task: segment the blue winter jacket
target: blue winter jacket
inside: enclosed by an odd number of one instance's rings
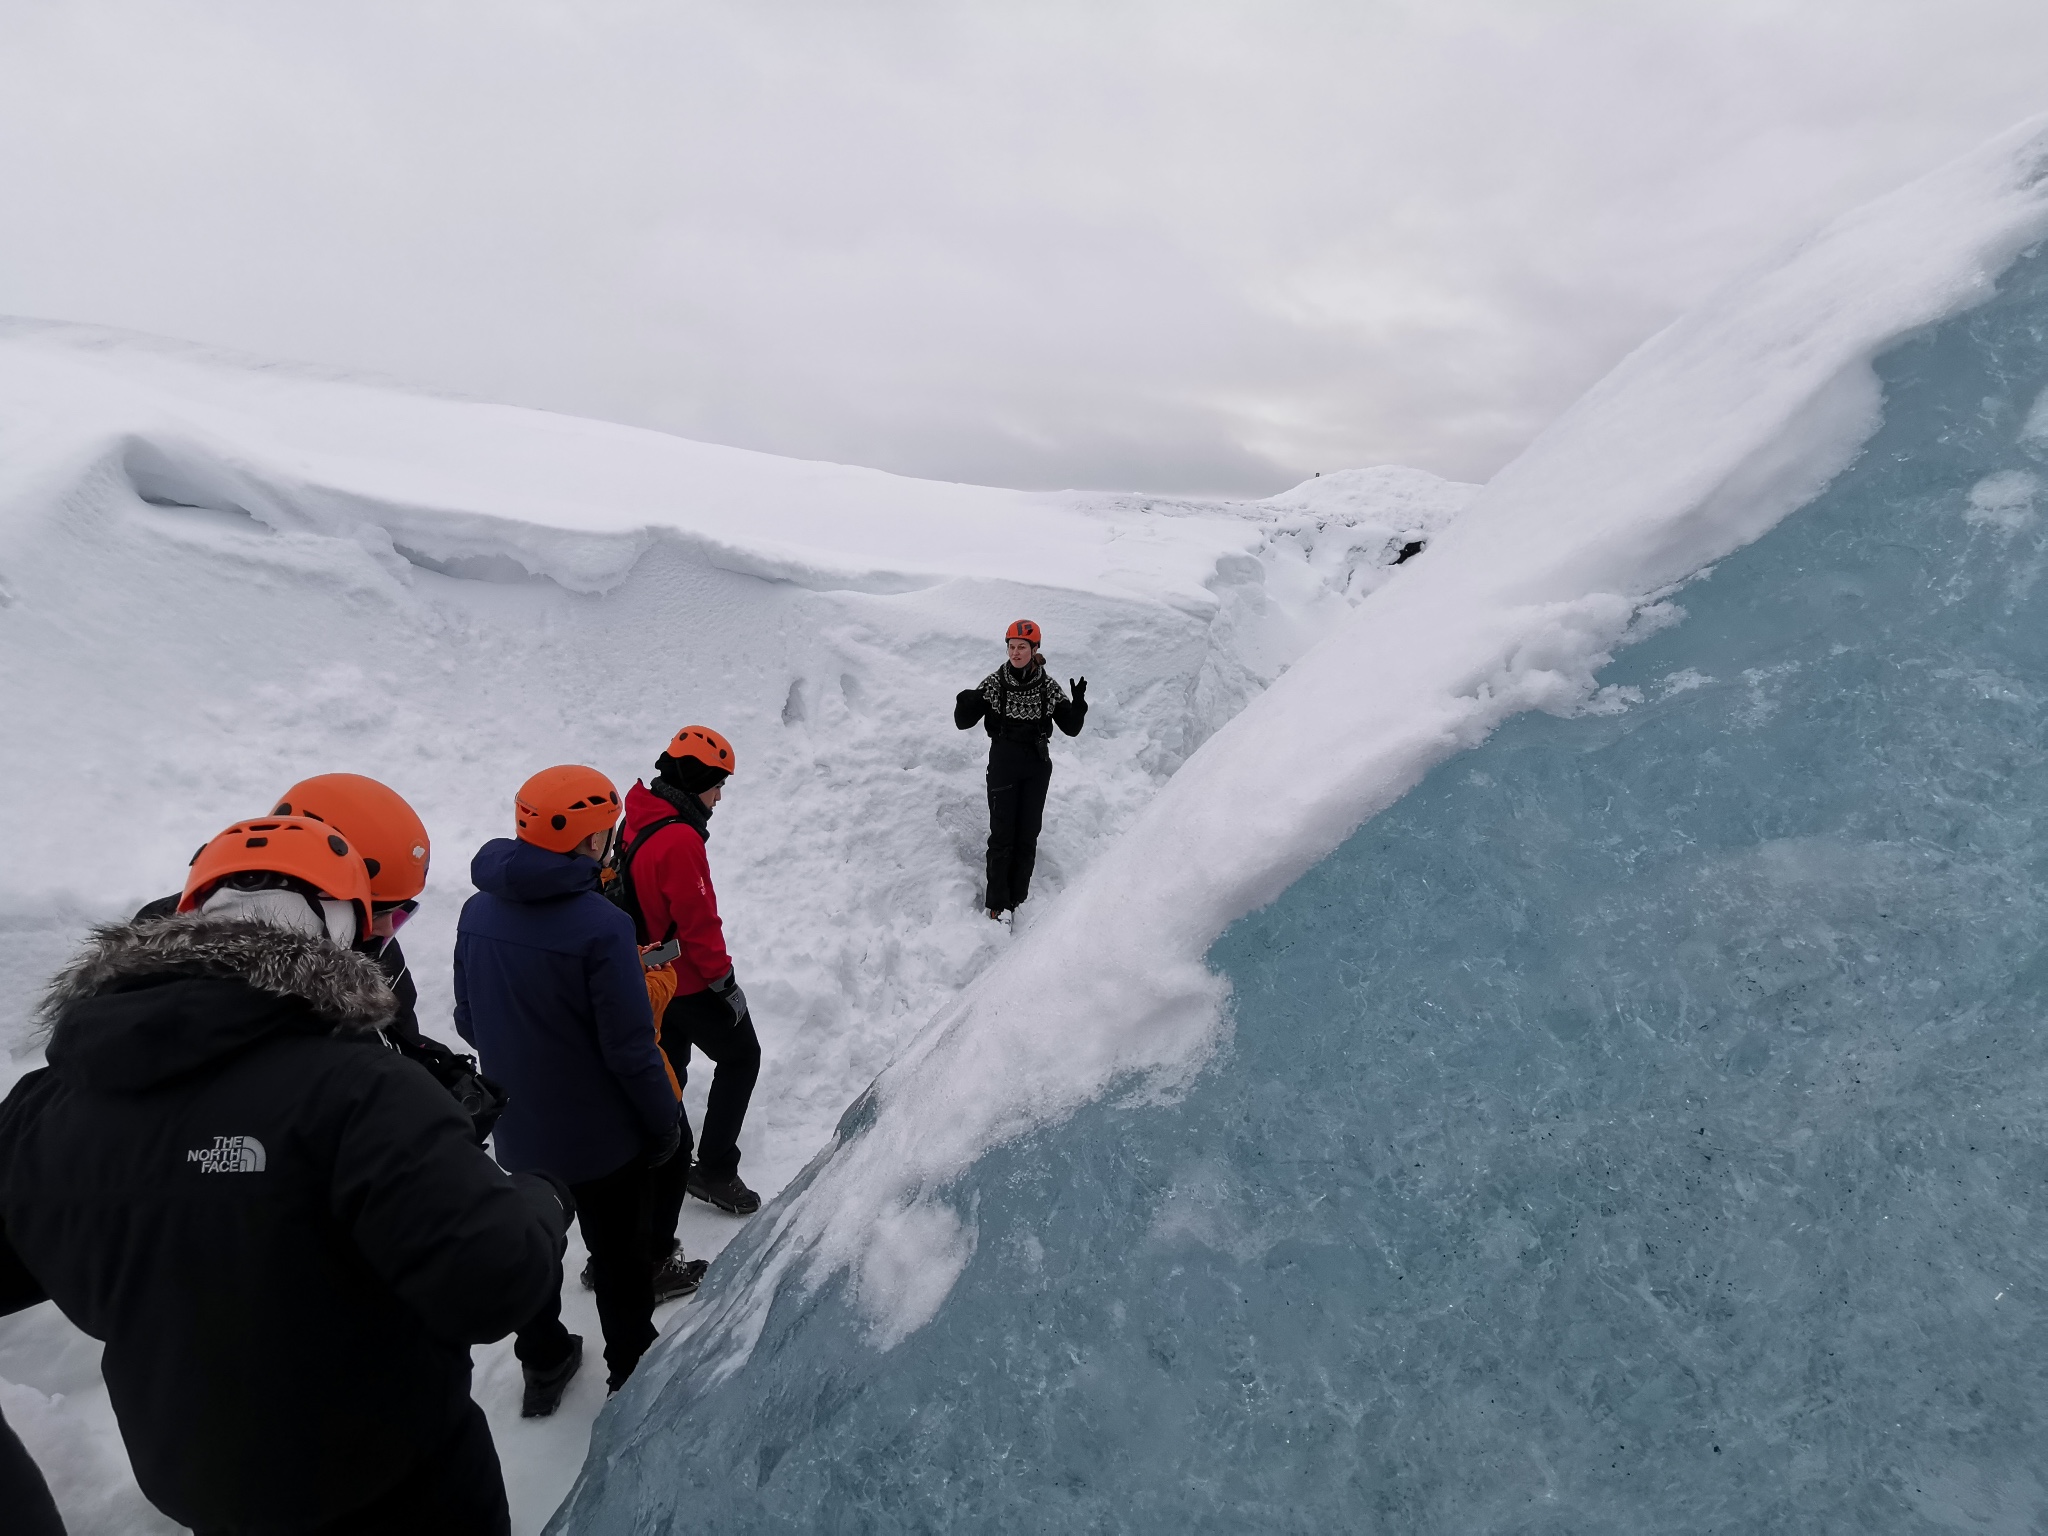
[[[495,1130],[495,1155],[507,1171],[543,1171],[573,1184],[615,1172],[675,1125],[679,1108],[659,1050],[630,916],[599,894],[597,866],[587,858],[548,851],[513,839],[489,841],[472,860],[472,882],[479,888],[460,913],[454,963],[455,1021],[459,1033],[478,1050],[483,1070],[508,1087],[510,1103]]]

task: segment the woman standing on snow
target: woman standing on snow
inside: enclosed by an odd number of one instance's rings
[[[1035,622],[1019,619],[1007,631],[1008,661],[973,689],[962,691],[956,698],[955,723],[961,731],[983,722],[991,741],[987,788],[990,817],[985,904],[992,920],[1022,904],[1028,894],[1051,771],[1049,741],[1055,723],[1069,738],[1080,734],[1087,712],[1085,677],[1071,682],[1072,699],[1047,672],[1040,650],[1042,632]]]

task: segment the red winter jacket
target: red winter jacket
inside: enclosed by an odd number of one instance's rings
[[[665,942],[672,927],[682,949],[674,964],[680,996],[703,991],[734,969],[725,945],[703,836],[685,820],[654,833],[633,857],[631,875],[651,942]],[[628,844],[643,827],[678,814],[676,808],[637,781],[627,792],[624,809],[624,836]]]

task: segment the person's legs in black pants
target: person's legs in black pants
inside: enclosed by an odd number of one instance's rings
[[[692,1132],[685,1112],[679,1103],[678,1118],[681,1138],[677,1153],[650,1174],[650,1267],[657,1267],[678,1247],[677,1230],[693,1153]],[[680,1040],[678,1054],[686,1055],[688,1042]],[[663,1046],[667,1049],[667,1038],[664,1033]],[[683,1074],[677,1069],[678,1082]]]
[[[605,1342],[605,1358],[611,1387],[621,1385],[654,1338],[652,1274],[648,1258],[653,1186],[649,1171],[638,1157],[601,1179],[570,1185],[577,1207],[576,1217],[590,1255],[597,1308]],[[536,1317],[517,1332],[515,1354],[523,1366],[545,1371],[559,1365],[570,1353],[569,1335],[560,1320],[560,1297],[553,1294]]]
[[[1050,764],[1039,742],[998,739],[992,743],[987,778],[990,825],[987,864],[986,906],[993,911],[1011,910],[1027,898],[1050,775]]]
[[[1024,779],[1035,764],[1036,752],[1030,743],[999,739],[992,741],[986,779],[990,829],[987,849],[985,906],[992,912],[1007,911],[1016,905],[1011,894],[1013,864],[1018,828],[1018,813]]]
[[[686,1084],[691,1046],[702,1052],[715,1064],[701,1132],[695,1143],[695,1167],[706,1178],[718,1182],[737,1176],[741,1157],[737,1143],[758,1077],[762,1054],[749,1014],[735,1020],[728,1005],[709,990],[673,998],[664,1014],[661,1042],[680,1083]]]
[[[1033,772],[1018,784],[1016,833],[1011,855],[1009,886],[1010,903],[1014,907],[1027,899],[1035,866],[1036,846],[1041,830],[1051,771],[1050,761],[1038,761]]]
[[[578,1207],[577,1217],[592,1259],[595,1297],[604,1339],[609,1384],[616,1390],[654,1339],[652,1275],[648,1262],[651,1183],[647,1167],[637,1158],[619,1171],[590,1183],[570,1186]]]
[[[758,1076],[762,1052],[749,1015],[735,1022],[727,1005],[709,989],[673,998],[662,1016],[660,1042],[679,1083],[686,1083],[691,1046],[701,1050],[715,1063],[701,1137],[694,1144],[695,1166],[701,1177],[716,1182],[736,1178],[741,1160],[737,1142]],[[684,1115],[681,1148],[673,1160],[656,1171],[652,1233],[653,1257],[657,1263],[675,1249],[677,1226],[693,1152],[692,1132]]]
[[[560,1320],[561,1293],[557,1290],[550,1293],[539,1312],[515,1333],[514,1354],[522,1366],[537,1372],[552,1371],[566,1360],[572,1347],[569,1333]]]

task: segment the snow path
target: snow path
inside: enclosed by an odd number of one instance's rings
[[[1033,930],[1199,743],[1385,581],[1400,541],[1442,527],[1473,492],[1408,470],[1348,471],[1259,504],[989,490],[781,460],[563,417],[412,394],[95,330],[12,322],[0,329],[0,767],[32,809],[9,829],[0,904],[0,1089],[39,1061],[25,1012],[85,927],[175,886],[195,844],[307,772],[344,768],[377,774],[415,800],[436,842],[426,907],[405,932],[428,1028],[449,1039],[447,958],[473,849],[507,830],[511,790],[537,766],[587,760],[629,783],[685,720],[706,720],[734,738],[742,766],[713,824],[711,855],[734,951],[764,1039],[765,1067],[743,1144],[749,1180],[773,1194],[825,1144],[845,1107],[965,984]],[[1089,675],[1093,713],[1078,742],[1060,741],[1037,892],[1012,935],[978,913],[985,737],[951,728],[951,697],[995,666],[1002,627],[1019,614],[1040,620],[1060,676]],[[0,1322],[0,1406],[47,1469],[76,1533],[169,1530],[134,1489],[97,1373],[98,1349],[45,1306]],[[552,1421],[517,1420],[518,1367],[504,1344],[477,1351],[476,1395],[492,1417],[520,1531],[537,1530],[572,1479],[604,1392],[588,1371]],[[682,1231],[687,1252],[711,1255],[742,1225],[693,1203]],[[571,1280],[565,1316],[595,1343],[595,1309]]]

